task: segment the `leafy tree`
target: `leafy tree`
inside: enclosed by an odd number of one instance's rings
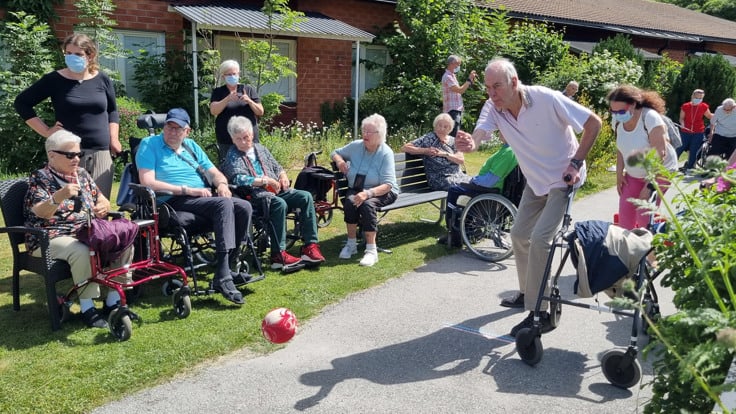
[[[117,26],[117,22],[111,18],[116,8],[115,4],[110,0],[78,0],[73,4],[80,14],[78,15],[80,22],[75,28],[76,31],[86,34],[96,41],[100,56],[112,59],[124,56],[124,51],[119,44],[117,37],[113,32],[112,28]]]
[[[64,3],[64,0],[0,0],[0,8],[4,9],[8,12],[23,12],[27,15],[34,15],[41,22],[48,22],[52,20],[58,20],[58,16],[54,8],[56,5],[60,5]]]
[[[679,62],[672,59],[664,52],[661,59],[657,61],[646,70],[641,81],[643,87],[649,89],[657,91],[661,96],[665,98],[671,95],[673,86],[680,73],[683,65]],[[669,106],[677,105],[677,103],[669,103]]]
[[[733,96],[736,85],[736,72],[722,55],[714,54],[705,54],[700,56],[687,58],[684,63],[681,71],[672,88],[671,92],[666,99],[669,104],[668,115],[675,120],[679,118],[679,108],[682,103],[690,100],[693,89],[703,89],[705,93],[705,100],[711,108],[716,108],[726,98]]]
[[[552,26],[545,23],[536,23],[528,21],[523,21],[513,25],[508,38],[510,44],[514,46],[504,53],[514,62],[520,79],[525,83],[530,84],[536,83],[540,75],[546,70],[557,65],[563,58],[569,54],[569,47],[563,40],[563,33],[555,31]]]
[[[659,2],[672,4],[684,8],[697,11],[717,17],[729,20],[736,21],[736,3],[731,0],[655,0]]]
[[[49,40],[53,39],[49,26],[41,22],[34,16],[21,12],[8,12],[9,18],[0,34],[6,49],[8,70],[0,72],[0,140],[3,144],[3,149],[0,153],[0,168],[7,173],[27,173],[31,166],[41,165],[45,160],[43,148],[44,138],[34,132],[17,114],[13,105],[15,97],[33,82],[54,69],[55,54],[47,46]],[[49,123],[53,123],[54,118],[50,100],[35,106],[36,114]]]
[[[135,71],[133,78],[137,88],[140,92],[141,100],[149,109],[160,113],[164,113],[174,107],[183,107],[192,115],[194,106],[192,94],[193,89],[191,55],[183,51],[169,50],[162,54],[150,54],[144,50],[137,56],[131,57]]]
[[[624,60],[629,60],[642,67],[644,62],[643,56],[634,48],[629,35],[620,34],[604,39],[597,43],[593,49],[593,53],[599,53],[607,49],[612,55],[617,56]]]

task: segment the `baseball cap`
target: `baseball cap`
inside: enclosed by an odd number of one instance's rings
[[[188,127],[190,123],[190,118],[188,114],[185,109],[179,108],[175,108],[168,111],[165,122],[174,122],[182,127]]]

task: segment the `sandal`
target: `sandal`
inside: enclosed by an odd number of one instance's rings
[[[233,303],[240,305],[244,304],[244,300],[241,292],[237,290],[231,278],[224,281],[221,280],[219,283],[213,282],[212,289],[222,294],[224,298]]]

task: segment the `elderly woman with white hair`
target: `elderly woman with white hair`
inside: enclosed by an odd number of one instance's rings
[[[89,206],[95,217],[104,218],[110,210],[110,202],[102,193],[89,173],[78,165],[85,152],[80,151],[81,138],[69,131],[61,129],[51,134],[45,141],[45,146],[48,162],[44,167],[31,173],[24,205],[24,214],[26,226],[47,229],[50,237],[50,253],[52,258],[65,261],[70,265],[73,281],[78,285],[91,277],[91,266],[88,246],[77,240],[77,233],[87,221],[87,209],[81,206]],[[79,298],[82,317],[88,327],[107,328],[107,322],[96,310],[92,299],[100,295],[99,284],[90,283],[79,290]],[[120,297],[116,290],[109,289],[103,310],[103,316],[119,306]],[[40,255],[40,239],[28,233],[26,240],[27,249],[31,254]],[[111,266],[118,267],[131,262],[133,250],[131,245]]]
[[[362,139],[353,141],[331,153],[331,158],[341,173],[345,174],[350,188],[343,200],[344,218],[347,228],[347,243],[338,256],[342,259],[350,259],[357,251],[357,224],[361,223],[366,245],[365,254],[360,262],[361,266],[373,266],[378,260],[376,241],[378,221],[376,208],[392,204],[400,193],[395,174],[394,153],[386,143],[387,125],[383,116],[374,114],[362,120]]]
[[[717,155],[725,159],[729,157],[736,149],[736,114],[734,110],[736,106],[736,100],[727,97],[715,111],[713,118],[711,120],[710,133],[708,138],[711,145],[707,155]]]
[[[447,191],[451,185],[468,182],[470,178],[460,170],[460,166],[464,164],[464,156],[462,152],[458,152],[455,147],[455,138],[449,135],[453,128],[454,122],[448,113],[441,113],[434,118],[433,125],[433,131],[402,146],[401,151],[415,155],[422,155],[429,186],[433,189]]]
[[[215,129],[216,139],[220,149],[220,162],[224,158],[229,148],[233,145],[227,127],[230,118],[234,116],[243,116],[249,119],[253,125],[254,135],[254,142],[259,143],[258,118],[264,114],[264,109],[255,87],[251,85],[240,83],[240,65],[234,60],[224,60],[220,66],[218,79],[224,81],[223,85],[216,88],[212,91],[210,107],[211,114],[215,116]]]

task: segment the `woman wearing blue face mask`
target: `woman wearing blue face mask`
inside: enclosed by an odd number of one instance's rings
[[[233,145],[232,140],[227,130],[227,124],[232,116],[243,116],[249,119],[253,126],[254,142],[259,143],[258,118],[263,115],[264,110],[256,90],[253,86],[240,83],[240,68],[238,62],[231,60],[227,60],[221,63],[219,70],[219,78],[226,83],[214,89],[211,96],[210,111],[212,115],[216,116],[215,123],[215,130],[217,142],[220,148],[220,163],[223,159],[229,148]]]
[[[113,178],[113,169],[112,156],[119,154],[123,150],[119,138],[119,116],[116,103],[114,85],[110,78],[100,70],[96,43],[85,34],[72,34],[65,39],[62,46],[66,67],[45,75],[17,96],[15,100],[15,110],[34,131],[46,138],[58,130],[65,129],[82,138],[81,149],[85,154],[79,165],[91,174],[101,192],[110,200]],[[48,98],[51,100],[56,120],[55,124],[49,127],[36,113],[34,107]]]
[[[646,172],[643,168],[629,164],[629,156],[655,150],[668,170],[673,171],[677,169],[677,158],[675,150],[669,142],[665,123],[660,114],[664,113],[665,107],[664,101],[656,91],[643,91],[631,85],[622,85],[610,92],[607,97],[611,115],[611,123],[616,135],[617,157],[616,174],[619,197],[619,226],[628,229],[646,226],[649,219],[648,210],[639,208],[628,200],[632,198],[647,200],[652,193],[647,187]],[[666,180],[657,178],[657,183],[664,188],[669,184]]]
[[[695,89],[692,94],[689,102],[684,103],[681,107],[679,118],[681,129],[682,146],[676,149],[678,158],[683,152],[688,151],[688,159],[683,167],[683,171],[694,167],[698,152],[705,138],[705,130],[704,117],[710,119],[714,116],[709,109],[709,105],[703,101],[705,93],[702,89]]]

